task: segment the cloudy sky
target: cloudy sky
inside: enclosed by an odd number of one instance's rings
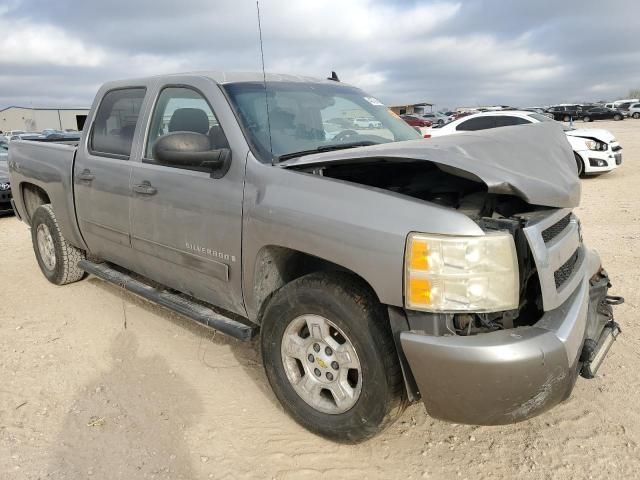
[[[556,102],[585,101],[625,97],[631,88],[640,88],[640,0],[544,0],[526,1],[484,0],[453,1],[305,0],[260,0],[267,71],[324,76],[334,69],[345,82],[360,86],[388,104],[430,100],[440,107],[487,104],[544,105]],[[99,85],[108,80],[155,74],[199,70],[260,70],[255,0],[0,0],[0,108],[8,105],[61,106],[89,106]]]

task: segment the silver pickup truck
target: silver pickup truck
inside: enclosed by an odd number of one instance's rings
[[[259,332],[264,366],[272,389],[288,413],[307,429],[337,441],[355,442],[370,438],[398,417],[409,402],[422,400],[431,416],[459,423],[494,425],[520,421],[541,413],[569,397],[579,373],[592,378],[619,332],[611,307],[623,299],[608,295],[609,280],[597,254],[583,245],[579,219],[571,211],[579,204],[580,186],[572,151],[560,126],[544,123],[426,140],[369,94],[340,82],[281,75],[206,73],[154,77],[109,83],[99,89],[78,146],[14,141],[8,156],[15,214],[30,226],[35,255],[42,272],[52,283],[60,285],[80,280],[90,273],[237,339],[250,340]],[[369,118],[373,127],[361,128],[354,119]]]

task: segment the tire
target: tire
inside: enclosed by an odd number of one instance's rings
[[[582,159],[578,154],[574,152],[574,155],[576,160],[578,173],[578,177],[580,177],[581,178],[585,176],[585,168],[584,163]]]
[[[638,112],[634,112],[636,113],[633,113],[632,117],[635,119],[640,119],[640,113]]]
[[[406,406],[403,378],[386,311],[369,288],[352,275],[340,272],[321,272],[310,274],[293,281],[282,288],[273,296],[265,310],[261,327],[262,356],[267,377],[275,395],[292,418],[308,430],[331,440],[344,443],[358,443],[376,435],[398,418]],[[345,391],[353,393],[340,405],[334,392],[335,386],[349,383]],[[311,393],[298,393],[306,384],[315,385],[316,396]],[[296,358],[286,354],[286,344],[296,345]],[[329,384],[329,376],[335,372],[335,382]],[[300,325],[307,337],[296,333]],[[325,329],[327,321],[334,325]],[[349,360],[352,368],[344,367]]]
[[[566,114],[563,118],[564,123],[565,122],[569,122],[571,119],[571,117],[567,115]]]
[[[583,122],[591,122],[591,117],[587,116],[584,116],[583,118]]]
[[[619,121],[623,119],[624,118],[620,115],[614,115],[613,120],[615,121]]]
[[[79,281],[85,277],[86,273],[77,266],[78,262],[85,258],[85,252],[70,244],[62,235],[51,205],[46,204],[38,207],[33,214],[31,221],[31,232],[33,248],[40,268],[45,277],[53,284],[62,285]]]

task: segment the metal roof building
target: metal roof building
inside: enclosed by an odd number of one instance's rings
[[[40,131],[44,129],[52,129],[65,130],[69,129],[78,130],[82,130],[89,110],[88,108],[38,108],[30,107],[10,106],[0,110],[0,130],[4,132],[13,130],[36,131]]]

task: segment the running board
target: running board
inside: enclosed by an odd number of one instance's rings
[[[79,262],[78,266],[86,272],[125,289],[148,300],[189,318],[203,325],[240,340],[245,341],[251,340],[258,331],[257,327],[249,326],[227,317],[201,304],[183,297],[179,295],[155,288],[113,268],[105,263],[95,263],[85,259]]]

